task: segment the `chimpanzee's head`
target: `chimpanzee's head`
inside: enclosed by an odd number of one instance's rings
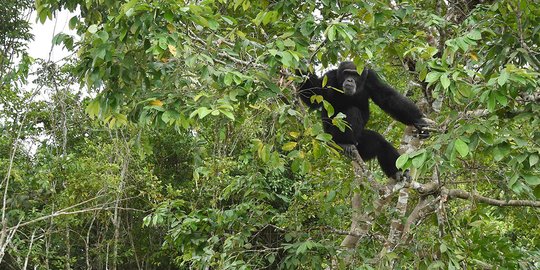
[[[345,95],[352,96],[358,93],[363,90],[363,86],[367,72],[365,71],[361,74],[359,74],[354,63],[352,62],[342,62],[338,68],[338,81],[341,86],[343,91]]]

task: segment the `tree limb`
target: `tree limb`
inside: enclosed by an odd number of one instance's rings
[[[361,238],[365,235],[367,231],[367,226],[364,224],[370,224],[370,220],[369,216],[365,216],[361,214],[362,206],[361,194],[355,192],[352,199],[352,212],[350,232],[344,239],[341,244],[341,246],[351,249],[355,247],[359,240]],[[354,169],[355,178],[355,182],[357,185],[359,187],[363,185],[362,178],[365,177],[370,181],[374,182],[373,177],[363,164],[363,161],[359,154],[357,150],[353,151],[354,156],[352,162]],[[365,221],[363,226],[361,226],[361,221]]]
[[[457,198],[476,201],[482,203],[490,205],[503,207],[510,206],[519,206],[536,207],[540,207],[540,201],[526,200],[509,200],[507,201],[495,199],[472,193],[461,190],[456,189],[448,190],[448,194],[449,198]]]
[[[430,213],[435,209],[436,205],[437,199],[430,196],[429,198],[425,197],[421,197],[419,201],[406,220],[404,226],[401,239],[401,242],[405,242],[409,239],[410,231],[413,224],[417,224]]]
[[[487,197],[471,192],[466,191],[458,189],[448,189],[436,183],[432,183],[422,184],[414,181],[410,183],[410,187],[417,191],[421,194],[425,195],[435,193],[447,193],[449,199],[459,198],[460,199],[470,200],[490,205],[502,207],[512,206],[531,207],[540,207],[540,201],[528,200],[510,200],[506,201]]]

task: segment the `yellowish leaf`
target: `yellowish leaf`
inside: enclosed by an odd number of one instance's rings
[[[168,31],[171,33],[175,32],[176,29],[175,29],[174,25],[170,24],[168,24],[167,27]]]
[[[160,100],[156,100],[158,99],[154,100],[153,100],[149,102],[150,105],[155,106],[162,106],[163,104],[164,103]]]
[[[177,54],[177,51],[176,47],[170,44],[169,43],[168,48],[170,53],[174,56],[178,55]]]
[[[297,144],[296,142],[287,142],[289,143],[284,144],[282,148],[282,150],[287,151],[289,151],[295,148]]]

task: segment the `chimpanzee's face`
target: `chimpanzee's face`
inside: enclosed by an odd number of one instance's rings
[[[344,78],[343,79],[342,89],[343,89],[345,95],[352,96],[356,94],[357,88],[356,78],[358,77],[358,73],[355,71],[344,71],[343,74]]]

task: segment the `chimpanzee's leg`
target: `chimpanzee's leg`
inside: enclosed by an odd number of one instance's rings
[[[395,179],[397,176],[398,171],[399,171],[395,165],[396,160],[400,155],[396,149],[380,134],[374,131],[364,129],[362,133],[359,135],[357,148],[361,157],[365,160],[369,160],[376,157],[384,173],[389,177]]]

